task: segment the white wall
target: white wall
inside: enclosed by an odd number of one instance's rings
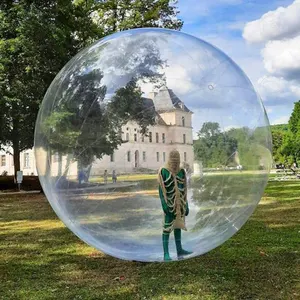
[[[34,153],[33,149],[30,149],[25,151],[21,152],[20,157],[20,170],[23,171],[23,175],[30,175],[32,174],[37,175]],[[8,175],[14,175],[14,169],[13,156],[3,151],[0,151],[0,173],[1,175],[4,171],[8,171]],[[6,160],[6,165],[4,166],[1,165],[1,156],[5,154]],[[28,166],[25,166],[25,153],[29,155],[29,162]]]
[[[124,141],[126,138],[126,134],[129,133],[129,141],[121,145],[118,150],[115,151],[112,162],[110,156],[105,156],[100,160],[95,161],[92,167],[91,175],[96,176],[102,176],[106,169],[110,175],[114,169],[118,173],[129,173],[141,168],[156,170],[163,166],[166,162],[169,154],[171,150],[176,149],[181,153],[181,160],[183,163],[186,152],[186,162],[193,168],[194,155],[193,150],[192,127],[172,126],[166,126],[158,125],[149,127],[149,132],[152,132],[152,142],[149,141],[149,137],[145,137],[143,143],[142,136],[139,132],[139,128],[137,124],[132,121],[122,128],[123,133],[122,137]],[[183,134],[186,134],[186,144],[183,143]],[[159,139],[158,144],[156,141],[156,133],[158,133]],[[163,143],[162,134],[165,133],[165,143]],[[143,151],[146,155],[146,161],[143,160]],[[134,140],[134,134],[137,134],[137,141]],[[130,161],[128,161],[128,152],[130,152]],[[174,111],[172,116],[175,116]]]

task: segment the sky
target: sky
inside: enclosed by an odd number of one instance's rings
[[[200,38],[214,45],[231,57],[247,75],[262,99],[271,124],[280,124],[287,123],[295,102],[300,100],[300,0],[179,0],[177,5],[180,11],[179,17],[185,22],[182,31]]]

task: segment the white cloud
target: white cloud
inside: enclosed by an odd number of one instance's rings
[[[288,83],[285,79],[281,77],[281,78],[270,76],[264,76],[259,79],[257,83],[260,94],[263,98],[265,95],[269,95],[271,94],[276,95],[279,97],[285,97],[287,92],[288,92]]]
[[[253,43],[263,42],[295,36],[296,34],[300,34],[300,0],[295,0],[290,6],[286,7],[279,7],[274,11],[270,11],[263,15],[260,19],[247,23],[244,29],[243,36],[248,42]]]
[[[296,85],[292,84],[290,88],[293,93],[298,97],[300,98],[300,86],[295,84]]]
[[[267,76],[263,76],[258,80],[257,85],[259,94],[267,105],[284,105],[288,103],[292,103],[296,101],[298,96],[300,98],[300,88],[295,81],[289,81],[282,77]]]
[[[279,118],[274,120],[274,121],[271,122],[271,125],[283,124],[287,124],[289,120],[289,116],[290,117],[288,114],[287,116],[283,116]]]
[[[268,42],[262,52],[265,67],[268,72],[276,76],[283,76],[286,78],[290,78],[294,79],[296,78],[300,78],[300,35],[292,39],[284,40],[272,41]],[[300,19],[300,11],[299,13],[299,21]]]
[[[265,104],[267,106],[268,112],[277,116],[273,122],[280,123],[284,123],[287,117],[278,118],[283,112],[271,109],[272,106],[287,106],[291,108],[293,103],[300,97],[300,89],[299,85],[300,79],[300,0],[296,0],[290,5],[286,7],[280,7],[273,11],[269,11],[260,18],[252,22],[247,23],[244,29],[243,36],[245,40],[251,43],[264,42],[265,44],[261,52],[261,59],[263,60],[264,74],[260,76],[255,85]]]

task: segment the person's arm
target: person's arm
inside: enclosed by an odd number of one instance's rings
[[[159,186],[159,194],[161,202],[161,205],[163,210],[165,214],[169,214],[168,207],[164,198],[164,197],[161,186]]]
[[[184,175],[184,181],[185,197],[186,204],[185,211],[185,216],[188,216],[189,212],[189,207],[187,197],[187,175],[184,169],[182,169],[184,174],[183,177]]]

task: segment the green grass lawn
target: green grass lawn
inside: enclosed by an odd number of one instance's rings
[[[84,244],[59,221],[45,198],[40,195],[17,197],[0,196],[0,299],[26,300],[47,299],[143,299],[236,299],[240,300],[269,299],[300,299],[300,181],[270,182],[262,201],[249,221],[235,236],[220,247],[203,256],[190,260],[165,264],[153,263],[149,264],[121,261],[105,255]],[[117,280],[122,276],[122,280]]]

